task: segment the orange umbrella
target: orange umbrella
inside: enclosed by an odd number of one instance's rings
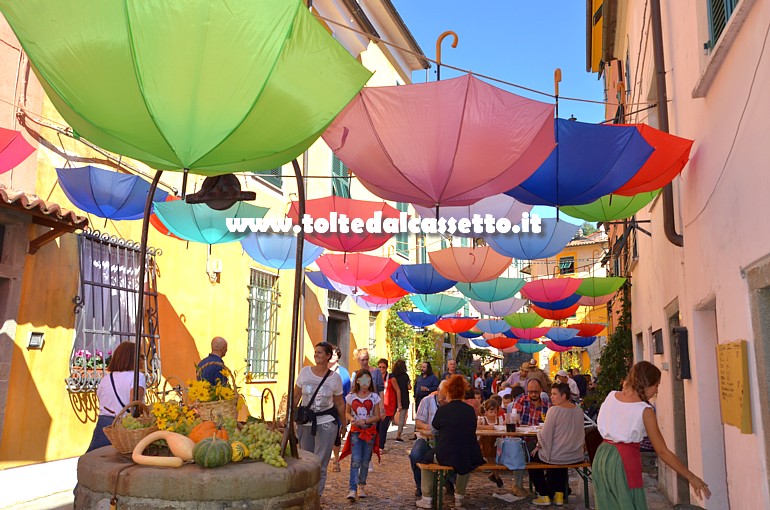
[[[574,315],[577,310],[580,306],[578,302],[576,304],[567,308],[559,310],[549,310],[533,305],[531,306],[531,310],[546,319],[556,320],[560,320],[568,318]]]
[[[488,339],[486,341],[490,346],[501,350],[506,349],[512,347],[516,344],[518,340],[502,336]]]
[[[461,282],[471,283],[487,281],[497,278],[510,266],[512,259],[499,254],[494,251],[488,246],[474,248],[452,247],[428,253],[431,263],[437,272],[446,278]]]
[[[390,299],[403,297],[409,293],[408,291],[402,288],[393,281],[391,277],[371,285],[360,286],[362,291],[371,296],[373,296]]]
[[[460,333],[465,332],[473,328],[479,320],[478,318],[460,317],[452,317],[448,318],[439,319],[435,324],[439,329],[449,333]]]

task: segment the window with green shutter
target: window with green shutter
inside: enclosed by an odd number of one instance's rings
[[[251,173],[255,176],[278,188],[282,188],[282,167],[279,167],[268,170],[253,172]]]
[[[559,258],[559,268],[560,274],[575,274],[575,258],[572,256],[568,256]]]
[[[736,7],[740,0],[707,0],[708,4],[709,28],[709,33],[710,39],[706,45],[709,49],[713,49],[719,39]]]
[[[350,180],[348,168],[344,164],[336,155],[333,155],[332,162],[332,195],[344,198],[350,198]]]
[[[396,253],[401,256],[408,258],[409,256],[408,232],[399,232],[396,236]],[[408,212],[408,204],[401,202],[397,202],[396,207],[400,212]]]

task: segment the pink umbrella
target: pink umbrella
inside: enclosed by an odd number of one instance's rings
[[[323,138],[336,154],[358,177],[360,182],[375,195],[385,199],[422,205],[426,207],[468,205],[490,196],[502,193],[523,182],[544,162],[555,146],[553,105],[527,99],[492,86],[469,75],[454,79],[396,87],[367,87],[347,106],[324,133]]]
[[[512,259],[496,253],[488,246],[474,248],[452,247],[428,253],[431,263],[437,272],[446,278],[457,281],[471,283],[491,280],[500,276],[510,266]]]
[[[521,203],[506,194],[500,194],[485,198],[471,205],[461,206],[442,207],[436,216],[436,209],[415,205],[415,209],[421,218],[443,218],[448,221],[453,219],[457,222],[461,220],[473,221],[475,215],[482,220],[488,215],[496,220],[506,218],[514,225],[522,223],[522,213],[531,211],[533,206]],[[476,232],[471,226],[469,234],[458,230],[453,231],[452,236],[463,237],[481,237],[482,232]]]
[[[599,306],[607,303],[615,297],[616,293],[612,293],[607,295],[594,297],[587,296],[583,296],[578,300],[578,304],[582,306]]]
[[[544,336],[552,328],[548,327],[524,328],[517,328],[513,327],[510,331],[518,338],[526,339],[530,340],[538,338]]]
[[[0,174],[7,172],[20,164],[35,151],[35,148],[28,143],[20,132],[3,128],[0,128]]]
[[[574,294],[582,282],[582,279],[568,278],[555,278],[551,279],[546,279],[536,280],[526,283],[521,290],[521,295],[526,298],[538,302],[552,302],[562,300]]]
[[[382,232],[378,233],[369,233],[366,226],[366,221],[371,218],[378,218],[376,222],[381,229],[383,219],[398,219],[401,212],[384,202],[375,202],[352,199],[334,196],[320,198],[306,201],[306,215],[315,220],[323,219],[329,222],[328,229],[324,232],[317,231],[305,233],[305,239],[316,245],[335,251],[348,252],[361,252],[373,250],[385,244],[395,234]],[[298,205],[297,201],[292,201],[288,216],[296,226],[302,221],[298,216]],[[354,228],[350,222],[347,228],[341,227],[338,223],[339,218],[351,222],[355,219],[363,220],[359,227]]]
[[[357,306],[366,310],[374,312],[380,312],[389,309],[393,304],[378,304],[370,303],[361,298],[363,296],[357,296],[353,295],[355,296],[351,296]]]
[[[331,280],[347,285],[358,286],[374,284],[387,278],[399,267],[397,263],[388,258],[355,253],[349,254],[324,254],[315,261],[325,276]]]
[[[397,302],[402,298],[389,298],[364,294],[360,294],[356,297],[360,297],[364,301],[376,305],[386,305],[391,306]]]
[[[568,351],[573,348],[571,347],[566,347],[557,345],[557,344],[550,340],[548,340],[543,342],[544,345],[550,350],[556,352],[564,352]]]

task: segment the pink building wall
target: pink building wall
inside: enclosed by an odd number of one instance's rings
[[[740,0],[716,48],[706,55],[703,45],[708,39],[706,0],[661,1],[671,133],[695,140],[691,161],[674,185],[678,231],[684,235],[684,248],[676,248],[664,236],[662,202],[659,198],[636,217],[651,220],[652,239],[639,234],[639,260],[632,273],[633,333],[644,338],[638,351],[664,371],[656,404],[660,426],[669,448],[674,450],[676,440],[684,437],[674,429],[678,416],[685,424],[689,468],[705,479],[714,494],[708,502],[699,501],[691,494],[692,503],[711,509],[766,507],[770,498],[766,449],[767,407],[760,404],[760,389],[767,377],[763,363],[757,361],[757,350],[764,350],[766,341],[752,328],[751,293],[742,271],[770,254],[770,179],[768,175],[770,118],[770,50],[760,57],[770,26],[770,0]],[[753,433],[744,435],[736,427],[721,424],[715,349],[718,344],[743,339],[749,341],[749,370]],[[630,58],[630,87],[636,90],[636,100],[656,99],[651,40],[644,46],[649,19],[648,1],[619,1],[615,58]],[[692,379],[683,381],[684,406],[675,403],[673,394],[674,377],[668,318],[678,307],[680,325],[688,328]],[[671,500],[676,502],[676,473],[661,464],[659,483]],[[662,355],[653,354],[651,332],[663,329],[665,349]],[[628,119],[657,125],[654,109]],[[629,112],[641,106],[629,106]]]

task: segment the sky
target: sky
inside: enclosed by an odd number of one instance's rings
[[[435,59],[437,37],[445,31],[451,30],[457,33],[459,40],[457,48],[451,48],[452,37],[447,37],[442,43],[442,62],[458,67],[550,93],[554,91],[553,81],[554,69],[561,68],[562,74],[559,95],[603,101],[602,84],[595,75],[585,71],[585,0],[392,0],[397,9],[427,57]],[[572,115],[585,122],[599,122],[603,120],[603,106],[596,104],[560,100],[559,117],[568,118]],[[552,98],[536,95],[495,83],[495,85],[515,93],[550,103]],[[455,77],[462,74],[442,66],[441,79]],[[426,82],[426,71],[418,71],[413,74],[413,82]],[[436,65],[428,71],[430,81],[436,80]]]
[[[454,66],[552,94],[554,90],[554,70],[561,68],[560,96],[604,101],[602,83],[596,74],[586,72],[585,0],[534,0],[391,0],[427,57],[436,59],[436,40],[444,31],[451,30],[458,34],[458,47],[451,48],[452,36],[445,38],[442,45],[442,62]],[[594,123],[604,121],[604,107],[600,104],[560,100],[559,117],[568,118],[573,114],[579,121]],[[553,102],[552,98],[532,93],[497,83],[492,84],[520,95],[547,102]],[[537,206],[533,211],[543,217],[556,217],[555,208]],[[441,80],[458,76],[461,72],[441,67]],[[426,70],[413,72],[414,83],[426,81]],[[436,81],[436,65],[427,71],[427,80]],[[561,218],[576,224],[582,224],[583,220],[574,219],[562,213]]]

